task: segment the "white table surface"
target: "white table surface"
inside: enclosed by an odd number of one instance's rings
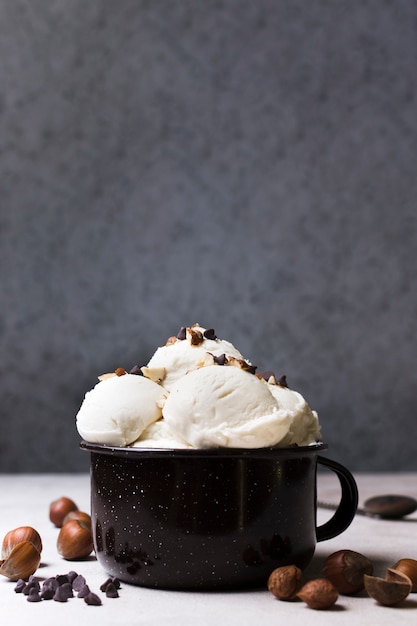
[[[84,575],[91,589],[101,596],[103,604],[99,607],[86,605],[82,599],[74,598],[64,604],[52,601],[29,603],[24,595],[14,593],[15,584],[0,576],[0,604],[3,623],[25,625],[32,623],[47,625],[88,623],[88,626],[121,624],[125,625],[176,624],[194,626],[214,625],[219,626],[256,626],[260,624],[313,625],[383,625],[417,624],[417,594],[411,594],[400,606],[393,608],[381,607],[364,593],[354,597],[341,596],[332,610],[315,611],[300,602],[282,602],[276,599],[266,590],[234,592],[189,592],[165,591],[136,587],[122,582],[119,599],[106,598],[98,589],[108,576],[92,556],[89,561],[69,562],[61,558],[56,551],[57,529],[50,523],[48,514],[50,502],[64,494],[76,501],[80,509],[89,511],[89,476],[85,474],[0,475],[0,540],[11,529],[23,525],[31,525],[40,532],[44,546],[41,565],[36,574],[39,580],[74,570]],[[318,544],[312,563],[305,572],[306,579],[319,575],[324,559],[333,551],[344,548],[362,552],[374,562],[374,574],[384,576],[386,568],[393,565],[399,558],[408,557],[417,559],[417,512],[402,521],[387,521],[357,515],[348,529],[337,538]],[[417,496],[417,474],[402,474],[356,474],[361,503],[371,495],[395,493]],[[338,480],[331,474],[326,472],[318,476],[319,498],[337,502],[339,495]],[[332,514],[326,510],[319,510],[318,520],[321,524]]]

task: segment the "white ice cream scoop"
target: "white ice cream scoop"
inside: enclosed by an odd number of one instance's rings
[[[78,433],[86,440],[90,442],[118,446],[125,446],[130,444],[138,438],[147,426],[159,419],[162,414],[162,406],[165,400],[166,392],[160,385],[142,376],[127,374],[120,376],[113,376],[100,381],[92,390],[86,393],[84,400],[76,417]]]
[[[163,409],[163,416],[172,431],[195,448],[221,447],[254,448],[274,446],[288,433],[291,421],[288,411],[281,409],[266,384],[253,374],[234,366],[209,365],[190,372],[177,381],[172,388]]]

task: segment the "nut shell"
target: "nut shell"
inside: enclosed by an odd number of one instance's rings
[[[387,572],[386,578],[364,575],[364,582],[367,593],[377,602],[384,606],[394,606],[404,600],[410,593],[412,586],[411,580],[406,575],[391,568]]]
[[[287,566],[283,566],[276,569],[270,574],[268,581],[268,589],[274,596],[281,600],[285,600],[287,601],[296,599],[297,593],[301,588],[303,584],[303,579],[301,570],[296,565],[289,565]]]
[[[412,586],[411,592],[417,592],[417,560],[409,558],[403,558],[398,561],[392,569],[398,571],[407,576],[411,580]]]
[[[2,543],[2,548],[1,555],[2,559],[7,559],[14,548],[20,543],[26,541],[32,543],[32,544],[40,554],[42,550],[42,541],[38,532],[30,526],[21,526],[6,533]]]
[[[36,571],[40,563],[41,555],[35,546],[30,541],[22,541],[13,548],[7,558],[0,563],[0,573],[13,581],[20,579],[26,580],[30,576]]]

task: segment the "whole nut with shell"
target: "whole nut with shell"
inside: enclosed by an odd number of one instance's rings
[[[87,513],[83,511],[77,510],[73,511],[70,511],[64,518],[62,526],[63,526],[68,522],[75,519],[80,521],[87,525],[91,528],[91,516]]]
[[[42,542],[40,535],[35,529],[29,526],[22,526],[8,532],[3,539],[0,566],[0,573],[13,581],[20,579],[26,580],[36,571],[39,566],[41,560]]]
[[[322,610],[327,609],[333,606],[336,602],[338,598],[338,592],[335,586],[326,578],[317,578],[306,583],[297,594],[298,598],[305,602],[311,609]]]
[[[53,501],[50,505],[49,512],[49,517],[51,521],[57,528],[61,528],[64,520],[67,514],[72,511],[78,510],[77,506],[73,500],[65,496],[63,496]]]
[[[78,519],[72,519],[63,525],[59,533],[57,540],[57,549],[59,554],[64,558],[68,560],[73,560],[86,558],[93,550],[93,539],[91,525]]]
[[[303,582],[302,572],[296,565],[290,565],[277,568],[270,574],[267,585],[270,592],[278,599],[288,601],[297,599],[297,592],[302,588]]]
[[[331,581],[340,593],[347,595],[352,595],[358,593],[364,589],[364,574],[373,575],[373,566],[370,560],[362,554],[351,550],[346,549],[337,551],[328,556],[323,567],[323,573],[325,577]]]

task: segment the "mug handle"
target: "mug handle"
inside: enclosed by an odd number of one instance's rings
[[[358,489],[355,480],[349,470],[340,464],[332,460],[319,456],[317,458],[317,463],[329,468],[336,473],[340,483],[342,493],[340,503],[333,516],[324,524],[316,528],[316,537],[318,542],[330,539],[342,533],[351,523],[356,513],[358,502]]]

